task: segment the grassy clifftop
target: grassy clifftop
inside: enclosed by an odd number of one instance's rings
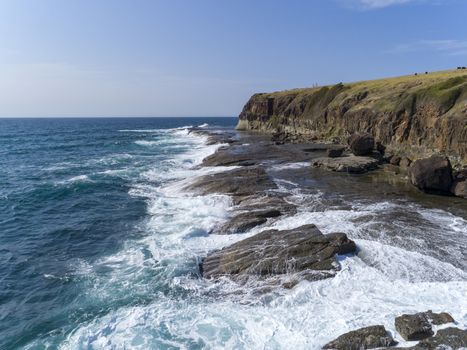
[[[399,152],[417,157],[434,153],[447,153],[462,163],[467,163],[467,69],[446,71],[359,82],[339,84],[314,88],[296,89],[271,93],[254,94],[240,115],[238,128],[268,132],[283,132],[308,136],[321,139],[332,138],[343,139],[354,131],[366,131],[372,133],[377,140]]]

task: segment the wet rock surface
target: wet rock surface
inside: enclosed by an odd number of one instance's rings
[[[380,325],[376,325],[363,328],[343,334],[334,340],[326,344],[322,349],[351,350],[356,350],[371,349],[392,346],[398,344],[386,330],[384,326]]]
[[[438,330],[435,335],[432,325],[438,326],[455,322],[451,315],[445,312],[434,313],[431,310],[409,315],[402,315],[395,318],[395,326],[397,331],[405,340],[410,341],[421,340],[416,346],[402,348],[404,349],[419,350],[427,349],[432,350],[438,350],[459,349],[467,347],[467,330],[451,327]],[[368,349],[377,348],[386,349],[397,344],[386,331],[383,326],[378,325],[364,328],[344,334],[324,346],[323,349]]]
[[[434,313],[430,310],[424,313],[432,325],[441,325],[455,322],[455,321],[451,315],[447,313],[443,312],[439,313]]]
[[[327,162],[353,161],[364,158],[370,165],[368,169],[357,164],[349,172],[362,172],[379,167],[381,154],[373,149],[368,157],[348,156],[333,158],[325,156],[329,149],[342,147],[338,145],[314,144],[276,144],[262,140],[255,145],[252,137],[234,142],[228,147],[221,148],[215,156],[205,158],[204,166],[241,166],[239,168],[198,178],[190,188],[203,194],[218,193],[230,195],[235,204],[227,221],[212,230],[211,234],[233,234],[246,232],[256,227],[259,232],[262,225],[266,226],[287,215],[296,214],[299,202],[289,200],[295,184],[313,187],[319,178],[320,190],[324,188],[329,197],[320,199],[318,211],[325,210],[326,206],[335,206],[339,201],[335,195],[335,191],[361,199],[361,193],[371,192],[372,197],[388,196],[393,199],[408,195],[438,200],[435,196],[425,196],[408,183],[406,177],[399,176],[397,182],[390,184],[380,178],[383,172],[375,171],[364,175],[352,176],[321,170],[321,166],[310,169],[306,162],[313,164],[325,158]],[[239,287],[235,292],[253,287],[254,291],[269,293],[277,287],[292,288],[304,280],[313,281],[333,277],[340,268],[335,255],[356,252],[355,243],[342,233],[324,235],[313,225],[306,225],[290,230],[266,230],[219,250],[209,253],[200,264],[201,276],[216,281],[221,280]],[[463,341],[464,331],[454,328],[444,334],[432,326],[453,322],[452,317],[445,313],[438,314],[428,311],[416,317],[417,321],[405,331],[399,327],[406,337],[413,337],[422,328],[423,338],[413,349],[435,349],[442,342],[455,345]],[[393,347],[392,338],[382,326],[372,326],[346,334],[327,344],[325,348],[359,349]],[[402,167],[409,167],[411,162],[408,158],[402,157],[392,162],[399,165],[385,164],[402,173]],[[463,181],[462,174],[454,177],[454,181]],[[444,255],[435,256],[442,260]],[[335,208],[341,208],[338,203]],[[446,200],[440,197],[441,202]]]
[[[345,148],[343,147],[338,147],[334,148],[328,148],[327,151],[327,157],[334,158],[341,157],[343,154],[345,150]]]
[[[378,168],[379,162],[377,159],[370,157],[366,157],[350,155],[349,156],[333,158],[326,157],[320,158],[315,159],[312,164],[315,167],[325,168],[324,169],[338,172],[357,173],[364,173],[371,170]]]
[[[452,186],[451,191],[455,196],[467,199],[467,169],[461,169],[463,170],[455,171],[453,174],[453,184]]]
[[[419,313],[411,315],[401,315],[395,319],[395,327],[397,331],[404,339],[408,341],[421,340],[429,337],[434,334],[430,321],[425,313]]]
[[[218,230],[214,230],[213,234],[214,233],[219,234],[230,234],[243,233],[255,227],[263,224],[267,222],[271,218],[276,218],[282,215],[281,211],[274,209],[270,209],[260,210],[262,209],[253,211],[243,212],[236,215],[232,218]]]
[[[307,278],[317,280],[334,276],[339,267],[335,260],[336,254],[348,254],[356,251],[356,245],[342,233],[323,235],[315,225],[307,225],[294,229],[281,231],[277,230],[267,230],[222,249],[211,253],[201,262],[201,270],[204,278],[216,278],[224,276],[268,276],[288,274],[308,270],[315,272],[313,278]]]
[[[452,170],[450,162],[448,158],[444,156],[439,156],[435,155],[428,158],[418,160],[413,163],[408,170],[411,183],[423,191],[430,192],[438,192],[449,193],[452,185]]]
[[[435,336],[424,340],[417,344],[413,349],[445,350],[452,349],[463,349],[467,348],[467,330],[463,330],[458,328],[450,327],[451,328],[439,329]]]
[[[241,201],[243,197],[247,197],[257,193],[261,193],[268,190],[277,188],[276,184],[270,178],[263,167],[257,166],[255,167],[247,167],[203,176],[199,178],[192,184],[188,186],[188,189],[205,194],[219,193],[234,196],[234,200]]]
[[[236,137],[236,133],[232,132],[222,131],[216,132],[197,127],[194,127],[189,130],[189,133],[207,137],[206,145],[223,144],[232,144],[237,141]]]
[[[355,133],[349,137],[349,146],[353,154],[357,156],[363,156],[367,155],[371,153],[375,147],[375,141],[372,135],[368,133]]]

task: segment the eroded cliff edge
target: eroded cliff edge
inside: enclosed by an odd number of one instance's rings
[[[269,133],[283,133],[290,136],[297,136],[311,139],[332,140],[343,143],[353,132],[369,132],[393,153],[408,156],[414,159],[426,157],[436,153],[442,153],[448,155],[454,165],[467,165],[467,69],[455,70],[385,79],[327,86],[252,95],[240,114],[237,129],[257,131]]]

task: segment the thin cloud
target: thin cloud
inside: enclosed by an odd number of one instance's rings
[[[382,8],[395,5],[405,4],[410,2],[414,2],[414,0],[361,0],[359,1],[361,5],[361,6],[371,9]]]
[[[387,51],[387,53],[391,53],[398,54],[402,53],[425,52],[437,52],[446,55],[467,55],[467,40],[447,39],[443,40],[422,40],[408,44],[399,45]]]
[[[373,10],[385,8],[393,6],[412,4],[419,3],[423,3],[438,4],[440,0],[337,0],[343,5],[350,8],[364,10]]]

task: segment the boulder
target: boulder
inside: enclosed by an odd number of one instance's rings
[[[350,148],[354,154],[354,155],[358,156],[362,156],[367,155],[372,152],[375,146],[375,141],[372,135],[368,133],[355,133],[349,137],[349,144]]]
[[[217,230],[212,233],[221,234],[230,234],[243,233],[255,227],[263,224],[267,222],[268,218],[275,218],[280,216],[281,212],[276,209],[267,209],[263,210],[244,212],[239,214],[235,216],[231,219],[218,230]]]
[[[363,328],[343,334],[334,340],[325,345],[322,349],[351,350],[355,350],[372,349],[397,345],[397,343],[382,325],[377,325]]]
[[[200,268],[204,278],[217,278],[223,276],[239,277],[252,276],[273,276],[290,274],[306,270],[312,272],[314,277],[307,276],[307,280],[316,280],[334,276],[339,267],[335,259],[336,255],[356,252],[356,244],[343,233],[322,234],[315,225],[306,225],[294,229],[281,231],[277,230],[267,230],[217,251],[210,253],[202,262]]]
[[[401,161],[401,157],[397,156],[392,156],[389,161],[390,164],[398,166],[399,165]]]
[[[364,173],[370,170],[378,169],[379,160],[372,157],[368,157],[354,156],[352,155],[350,156],[334,158],[317,158],[313,161],[312,166],[317,167],[324,168],[324,169],[338,172],[359,173]]]
[[[337,148],[331,148],[327,149],[327,157],[335,158],[337,157],[341,157],[345,149],[344,147],[339,147]]]
[[[467,348],[467,330],[451,327],[449,328],[441,329],[437,331],[436,335],[430,338],[423,340],[417,344],[414,348],[415,349],[439,350],[444,349],[463,349]]]
[[[458,197],[459,197],[467,199],[467,168],[463,168],[465,169],[458,170],[453,172],[453,183],[451,189],[451,193]]]
[[[450,192],[452,184],[452,169],[448,157],[435,155],[428,158],[415,161],[410,167],[408,172],[411,183],[423,191],[428,192],[443,192],[445,193]]]
[[[399,165],[402,171],[407,171],[410,166],[412,162],[409,158],[405,157],[404,157],[400,160]]]
[[[433,335],[434,333],[432,329],[432,326],[425,312],[410,315],[406,314],[395,318],[395,327],[397,331],[402,337],[404,339],[408,341],[421,340],[429,337]]]
[[[381,153],[380,154],[384,155],[386,150],[386,148],[381,142],[377,142],[376,145],[376,150]]]
[[[425,313],[425,314],[432,325],[439,325],[456,322],[455,321],[451,315],[445,312],[438,313],[434,313],[430,310],[426,312]]]
[[[451,191],[451,193],[458,197],[459,197],[467,199],[467,180],[463,180],[461,181],[455,181],[452,186]]]

